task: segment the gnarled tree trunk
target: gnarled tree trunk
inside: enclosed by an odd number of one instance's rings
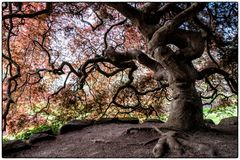
[[[154,53],[154,57],[164,66],[165,70],[159,72],[163,72],[166,73],[161,75],[166,77],[162,79],[167,79],[170,86],[173,92],[173,99],[170,106],[170,114],[167,123],[171,127],[184,130],[188,130],[196,128],[200,128],[204,126],[203,118],[202,105],[201,97],[197,92],[195,86],[195,82],[198,74],[191,62],[186,60],[187,59],[182,59],[173,52],[170,48],[166,47],[158,47]]]
[[[190,19],[205,7],[205,3],[193,3],[186,9],[178,12],[178,14],[171,20],[162,26],[159,25],[158,22],[162,14],[158,14],[160,10],[161,12],[170,11],[174,5],[168,4],[157,11],[153,14],[150,9],[151,15],[147,10],[151,5],[149,6],[142,12],[125,3],[108,3],[108,5],[116,9],[132,21],[134,25],[138,27],[139,30],[145,38],[148,45],[148,54],[152,55],[154,59],[152,59],[140,51],[136,50],[130,51],[123,53],[116,52],[113,48],[106,49],[106,56],[113,60],[114,62],[119,63],[129,60],[134,59],[153,70],[155,74],[154,78],[159,81],[166,80],[173,91],[173,100],[170,107],[170,114],[167,123],[168,127],[185,130],[188,130],[196,128],[200,128],[204,126],[201,99],[196,90],[195,85],[198,75],[198,73],[193,66],[191,61],[199,57],[203,54],[204,46],[204,38],[200,32],[196,32],[179,29],[178,27],[186,21]],[[173,44],[178,47],[177,52],[173,52],[171,48],[168,47],[168,44]],[[152,19],[148,16],[152,15]]]
[[[134,50],[122,53],[115,51],[111,46],[107,49],[105,55],[117,64],[134,59],[153,70],[155,73],[155,79],[160,81],[163,80],[167,80],[170,86],[173,91],[173,98],[172,102],[170,106],[170,114],[166,125],[172,128],[184,130],[188,130],[200,128],[204,126],[202,108],[202,102],[200,96],[197,92],[195,86],[195,82],[198,76],[198,73],[193,66],[191,62],[181,58],[177,55],[169,48],[165,46],[156,48],[153,55],[156,60],[152,59],[142,52],[138,50]]]
[[[195,88],[195,86],[194,82],[176,82],[170,85],[172,89],[174,94],[174,98],[172,102],[171,103],[170,114],[167,123],[170,126],[174,126],[172,127],[180,129],[185,130],[198,129],[204,127],[203,119],[202,104],[201,98],[199,96]]]

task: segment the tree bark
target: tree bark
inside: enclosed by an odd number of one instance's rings
[[[167,47],[158,47],[154,53],[154,58],[161,63],[168,72],[167,78],[170,86],[173,92],[173,99],[170,106],[170,114],[167,123],[168,126],[178,129],[185,130],[189,130],[204,127],[202,107],[202,103],[200,95],[196,92],[195,83],[198,73],[193,66],[191,62],[187,61],[184,59],[179,59],[171,49]]]

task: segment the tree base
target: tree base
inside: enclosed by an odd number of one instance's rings
[[[185,132],[181,130],[179,130],[171,126],[168,126],[165,124],[159,128],[162,130],[169,130],[165,132],[160,131],[157,127],[149,128],[151,127],[143,127],[131,128],[127,129],[126,134],[130,134],[134,133],[138,131],[150,131],[154,130],[158,132],[160,134],[160,138],[155,138],[147,142],[143,143],[143,145],[147,145],[151,143],[157,142],[152,151],[154,157],[163,157],[167,155],[167,154],[171,154],[171,157],[216,157],[217,155],[216,151],[214,149],[211,145],[203,143],[194,142],[191,138],[191,136]],[[204,129],[204,130],[208,128],[204,127],[199,130]]]
[[[208,144],[194,142],[191,140],[189,135],[185,133],[179,133],[175,131],[162,132],[156,128],[156,129],[161,136],[158,140],[157,144],[154,147],[152,152],[155,158],[156,157],[163,157],[167,152],[171,152],[171,154],[175,157],[181,157],[184,155],[193,156],[191,157],[196,157],[196,155],[199,157],[214,157],[217,155],[215,150]]]

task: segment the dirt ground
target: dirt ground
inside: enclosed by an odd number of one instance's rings
[[[99,157],[103,158],[107,157],[112,158],[135,157],[133,158],[142,157],[154,157],[152,151],[158,140],[150,141],[161,136],[154,129],[150,130],[132,130],[129,134],[126,130],[132,127],[136,128],[141,127],[146,127],[151,128],[160,126],[162,124],[151,122],[141,124],[118,123],[98,124],[92,125],[76,131],[72,131],[61,135],[57,135],[55,140],[42,141],[35,144],[29,149],[9,154],[5,157],[76,157],[80,158],[90,157],[94,158]],[[232,157],[230,158],[238,157],[238,130],[237,125],[221,126],[217,126],[213,125],[214,130],[204,131],[198,131],[187,133],[189,135],[188,142],[195,142],[200,144],[206,144],[214,149],[214,157]],[[177,156],[172,153],[167,149],[162,157],[209,157],[200,153],[200,150],[192,155],[184,154]],[[190,150],[188,147],[183,145],[183,151]],[[166,130],[161,130],[166,133]]]

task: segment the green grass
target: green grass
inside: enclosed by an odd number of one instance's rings
[[[56,124],[54,124],[50,126],[51,125],[43,125],[35,127],[34,126],[29,128],[27,131],[23,131],[16,134],[3,136],[3,141],[5,142],[11,140],[26,140],[30,138],[30,136],[37,133],[46,131],[51,129],[55,135],[56,134],[57,134],[59,129],[62,124],[58,123]]]
[[[218,124],[222,119],[234,116],[237,116],[237,106],[228,106],[226,107],[220,106],[215,109],[205,108],[203,109],[204,117],[205,119],[209,119],[213,120],[215,124]]]

